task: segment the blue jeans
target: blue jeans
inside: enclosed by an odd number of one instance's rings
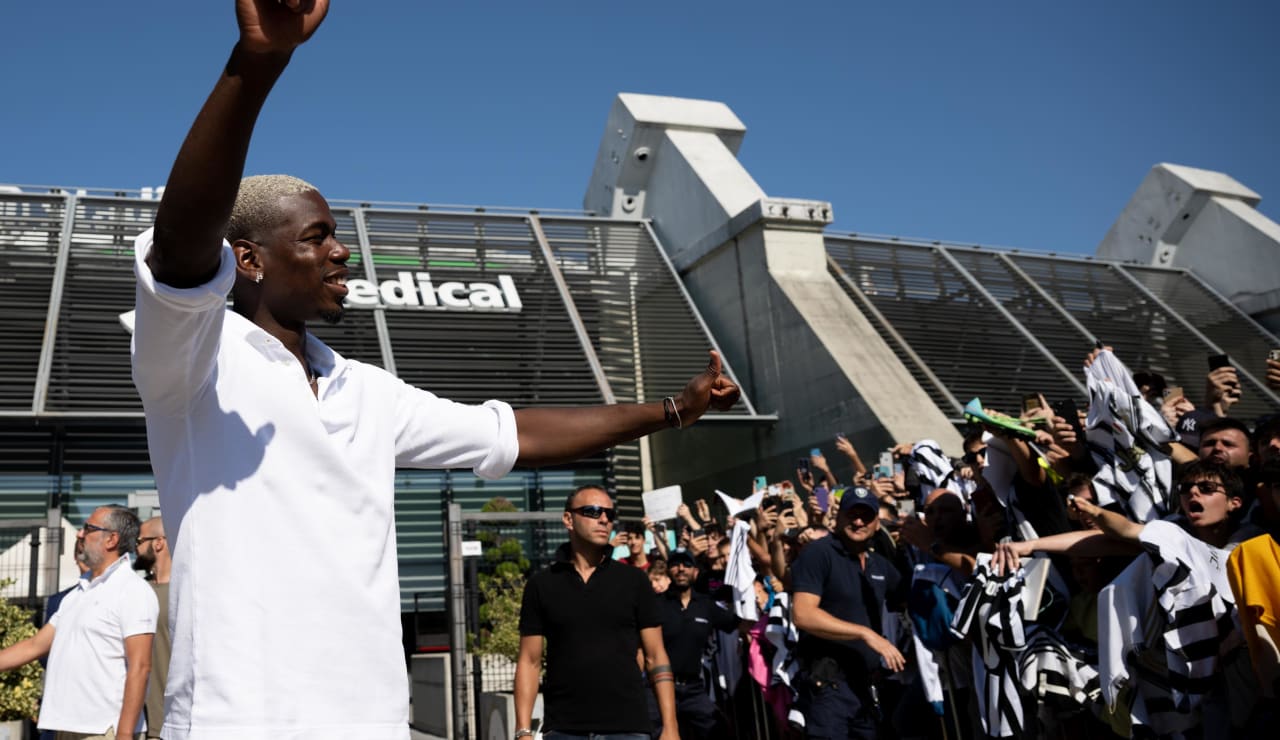
[[[553,730],[548,732],[543,732],[543,740],[649,740],[649,735],[644,732],[606,732],[602,734],[598,732],[589,732],[585,735],[573,735],[568,732],[558,732]]]

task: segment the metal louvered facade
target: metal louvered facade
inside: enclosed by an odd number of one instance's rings
[[[1243,398],[1231,413],[1246,420],[1280,410],[1280,398],[1259,381],[1264,357],[1280,342],[1189,272],[1082,258],[857,236],[826,236],[831,272],[945,414],[958,417],[957,405],[979,396],[985,405],[1004,410],[1018,410],[1023,394],[1043,392],[1052,400],[1070,394],[1079,404],[1086,401],[1080,365],[1096,340],[1114,346],[1118,356],[1132,369],[1150,369],[1185,387],[1193,399],[1199,399],[1209,354],[1229,353],[1242,380]]]
[[[466,211],[334,202],[339,238],[351,249],[350,272],[374,284],[408,275],[435,283],[494,283],[503,274],[515,284],[522,305],[518,311],[438,310],[410,307],[349,308],[340,324],[313,323],[312,333],[344,356],[387,369],[409,383],[462,403],[501,398],[517,407],[652,401],[678,392],[706,360],[705,350],[716,345],[646,224],[561,214],[549,217],[534,212]],[[0,374],[0,516],[30,517],[55,504],[76,525],[100,503],[122,502],[130,491],[153,489],[141,405],[130,377],[129,338],[118,317],[132,308],[135,288],[133,238],[152,224],[158,203],[123,192],[0,192],[0,321],[7,348]],[[425,608],[438,609],[444,575],[442,502],[457,501],[474,511],[495,495],[505,495],[522,507],[541,506],[545,494],[554,509],[572,489],[587,482],[615,486],[625,515],[639,517],[643,457],[637,442],[569,467],[516,471],[499,483],[478,480],[468,471],[404,471],[397,478],[396,506],[404,607],[410,610],[416,593]],[[757,419],[748,399],[726,414],[709,414],[731,420]]]

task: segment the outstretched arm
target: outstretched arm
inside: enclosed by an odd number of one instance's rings
[[[46,656],[50,650],[54,634],[54,627],[50,624],[45,624],[34,636],[20,641],[11,646],[0,651],[0,672],[11,671],[37,659]]]
[[[250,138],[262,104],[296,48],[313,34],[327,12],[329,0],[236,0],[236,10],[240,36],[223,71],[183,143],[168,180],[156,219],[154,244],[147,262],[158,281],[176,287],[192,287],[211,280],[219,264],[221,246],[242,175]]]
[[[541,407],[515,410],[519,450],[518,465],[539,466],[569,462],[608,448],[675,425],[688,426],[712,408],[723,411],[732,407],[740,395],[738,387],[722,373],[719,353],[712,349],[710,362],[704,371],[693,377],[674,401],[679,420],[666,418],[671,405],[662,401],[642,404],[623,404],[588,407]]]

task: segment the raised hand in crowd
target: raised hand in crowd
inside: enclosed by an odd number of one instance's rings
[[[696,516],[703,526],[711,523],[713,519],[708,501],[704,498],[700,498],[695,502],[696,510]]]
[[[893,478],[874,478],[868,482],[868,488],[880,499],[892,499],[896,497],[898,489]]]
[[[807,470],[802,468],[796,468],[796,479],[799,486],[809,494],[813,493],[815,486],[814,477],[811,470]]]
[[[659,531],[657,524],[649,516],[644,516],[642,520],[645,528],[653,535],[655,546],[663,559],[667,559],[669,552],[669,548],[666,536],[664,531]]]
[[[690,529],[699,530],[703,528],[701,524],[696,520],[687,504],[681,503],[677,509],[677,516],[687,524]]]
[[[1182,416],[1195,410],[1195,405],[1184,395],[1178,395],[1165,398],[1161,406],[1161,415],[1170,427],[1175,427]]]
[[[1211,370],[1206,377],[1205,396],[1205,407],[1219,417],[1228,416],[1228,410],[1240,400],[1242,394],[1240,381],[1236,369],[1230,365]]]
[[[824,455],[820,453],[810,456],[812,468],[822,474],[823,480],[823,484],[829,489],[834,489],[839,486],[838,480],[832,472],[828,463]]]
[[[855,448],[846,436],[842,434],[838,434],[835,439],[835,445],[836,449],[848,457],[854,468],[855,474],[855,478],[865,477],[867,472],[866,466],[862,461]]]
[[[1268,358],[1266,361],[1266,370],[1265,381],[1268,386],[1273,389],[1280,390],[1280,359],[1274,359]]]

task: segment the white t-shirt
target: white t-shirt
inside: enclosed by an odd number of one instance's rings
[[[55,631],[49,656],[44,693],[38,723],[40,729],[93,734],[101,734],[118,722],[123,702],[127,670],[124,646],[124,638],[156,632],[158,605],[154,592],[142,577],[132,569],[130,557],[121,557],[96,579],[83,578],[66,595],[50,621]],[[137,732],[142,732],[144,725],[140,705]]]
[[[162,736],[172,740],[322,738],[407,739],[409,693],[402,645],[394,506],[394,474],[397,467],[468,468],[491,480],[508,474],[518,454],[514,415],[508,404],[492,401],[480,406],[456,404],[410,386],[379,368],[345,359],[313,337],[307,339],[307,357],[319,378],[317,399],[299,362],[275,338],[224,306],[234,280],[233,254],[225,244],[218,273],[207,285],[179,290],[156,282],[144,260],[153,242],[150,230],[136,238],[137,307],[133,351],[133,378],[144,403],[151,460],[173,552],[170,604],[173,641]]]

